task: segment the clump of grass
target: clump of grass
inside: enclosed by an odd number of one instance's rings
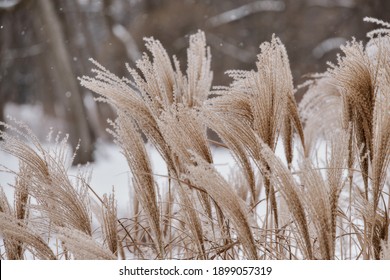
[[[365,20],[384,26],[369,33],[369,41],[366,45],[353,39],[341,48],[337,63],[323,73],[313,75],[306,84],[308,91],[299,105],[295,102],[295,90],[286,49],[276,36],[261,45],[254,71],[229,70],[232,84],[212,88],[211,54],[202,31],[190,36],[185,73],[175,57],[170,57],[159,41],[152,38],[145,39],[149,54],[145,53],[133,69],[128,65],[129,78],[119,78],[94,60],[93,77],[80,77],[81,84],[99,95],[98,101],[108,102],[116,109],[117,116],[110,131],[127,161],[131,175],[132,211],[130,217],[118,217],[114,193],[98,197],[89,183],[89,174],[81,171],[75,176],[68,175],[73,156],[68,153],[67,137],[56,137],[53,146],[44,146],[23,123],[2,124],[0,149],[19,159],[19,170],[2,169],[15,175],[14,205],[0,192],[0,229],[2,240],[1,256],[5,259],[37,258],[42,259],[325,259],[388,259],[389,195],[390,128],[390,49],[389,24],[375,19]],[[213,144],[227,150],[239,165],[227,180],[214,167]],[[155,147],[165,161],[168,175],[164,185],[160,185],[153,171],[143,137]],[[207,129],[215,130],[222,142],[207,140]],[[283,145],[284,156],[276,155],[277,145]]]

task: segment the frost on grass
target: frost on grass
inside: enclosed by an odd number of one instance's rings
[[[306,95],[299,105],[295,103],[295,91],[287,51],[280,39],[275,36],[260,46],[255,69],[251,71],[231,70],[226,73],[232,78],[231,85],[212,88],[211,53],[204,33],[200,31],[190,37],[185,72],[174,55],[170,57],[160,42],[153,38],[145,38],[147,50],[133,68],[127,65],[129,77],[120,78],[93,60],[92,76],[80,77],[81,84],[99,95],[98,101],[111,103],[117,113],[117,118],[110,121],[111,131],[128,168],[118,171],[126,174],[130,180],[114,188],[122,190],[130,186],[130,195],[126,212],[117,209],[123,197],[106,186],[109,191],[106,195],[97,194],[89,172],[70,173],[71,156],[66,148],[66,138],[59,137],[51,148],[42,145],[27,126],[17,122],[12,125],[3,124],[1,150],[19,160],[19,168],[9,171],[15,176],[13,201],[2,192],[0,198],[0,230],[3,240],[1,255],[4,259],[38,258],[43,259],[278,259],[388,259],[390,128],[390,66],[389,23],[367,17],[368,22],[379,24],[380,28],[369,33],[369,41],[366,45],[353,39],[342,46],[336,64],[330,64],[326,72],[313,75],[301,88],[307,87]],[[216,149],[229,154],[236,164],[229,174],[221,174]],[[208,140],[208,128],[217,133],[222,142]],[[151,158],[151,148],[159,154],[160,167]]]

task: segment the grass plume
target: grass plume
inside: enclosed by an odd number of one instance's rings
[[[1,165],[1,172],[10,172],[16,180],[7,186],[1,186],[0,207],[1,259],[10,259],[314,259],[389,259],[389,230],[390,98],[390,24],[377,19],[365,18],[368,22],[381,26],[369,33],[367,45],[353,39],[342,47],[336,63],[330,65],[326,72],[312,75],[304,85],[295,87],[286,48],[277,36],[261,44],[254,71],[230,70],[226,74],[233,79],[230,85],[212,87],[211,51],[206,42],[206,36],[201,30],[190,36],[185,71],[175,56],[170,56],[160,42],[153,38],[145,38],[146,51],[134,66],[127,65],[128,77],[118,77],[93,59],[92,75],[79,78],[81,85],[98,94],[97,101],[111,103],[117,115],[109,130],[127,161],[131,191],[130,212],[127,217],[120,217],[114,192],[99,197],[90,184],[90,174],[81,170],[75,175],[69,175],[73,157],[67,146],[67,136],[59,135],[44,145],[25,124],[11,119],[8,124],[2,123],[0,150],[15,157],[20,164],[15,171]],[[238,166],[227,176],[217,172],[213,149],[223,149],[233,157]],[[164,160],[168,176],[154,174],[146,145],[153,145]],[[297,105],[294,94],[298,88],[307,89],[303,100]],[[14,189],[14,201],[10,201],[3,190],[8,186]],[[208,139],[208,129],[218,134],[220,141]]]

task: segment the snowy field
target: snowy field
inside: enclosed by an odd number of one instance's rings
[[[100,197],[106,193],[110,193],[114,187],[118,205],[118,215],[129,213],[129,199],[133,190],[130,186],[131,179],[131,175],[125,158],[116,144],[98,139],[95,146],[94,157],[95,161],[86,166],[92,173],[90,185],[93,189]],[[8,104],[6,107],[6,114],[17,120],[21,120],[27,124],[38,138],[44,142],[51,126],[55,131],[59,131],[65,126],[60,120],[47,117],[42,111],[41,105],[20,105]],[[228,180],[232,170],[237,166],[227,149],[219,147],[212,146],[211,150],[213,157],[215,168]],[[155,148],[151,144],[146,144],[156,181],[160,187],[166,186],[167,180],[166,176],[167,172],[165,163]],[[14,176],[8,172],[0,171],[0,184],[3,188],[10,202],[13,201],[13,192]],[[0,151],[0,165],[4,166],[14,171],[18,170],[18,161],[13,157]],[[282,145],[277,145],[276,153],[284,161],[284,153]],[[68,174],[73,175],[77,173],[77,167],[72,167]],[[42,126],[40,120],[45,119],[45,125]],[[325,151],[318,151],[322,153]]]
[[[114,187],[116,197],[118,201],[118,212],[119,216],[129,211],[129,204],[132,188],[130,187],[131,175],[125,158],[116,144],[105,141],[98,140],[94,154],[95,161],[84,167],[92,171],[92,175],[90,184],[94,191],[101,197],[106,193],[110,193]],[[40,106],[25,105],[19,106],[12,104],[8,104],[6,108],[6,114],[15,119],[20,120],[26,123],[38,137],[44,141],[46,136],[49,132],[49,128],[53,127],[54,131],[63,126],[59,120],[48,118],[44,115]],[[215,166],[220,173],[226,178],[228,178],[230,171],[235,166],[235,162],[226,149],[222,148],[212,147],[212,152]],[[167,181],[165,177],[167,174],[165,163],[155,148],[149,144],[145,144],[151,161],[154,174],[159,186],[164,187]],[[10,202],[13,202],[13,192],[14,176],[10,173],[1,168],[0,177],[0,184],[3,188]],[[0,165],[10,169],[14,171],[18,171],[18,162],[16,158],[0,151]],[[77,167],[72,167],[68,174],[73,175],[77,173]],[[46,120],[44,127],[39,123],[42,118]]]
[[[118,203],[118,212],[124,214],[129,210],[129,200],[132,190],[130,187],[131,174],[126,161],[119,148],[113,143],[101,142],[96,145],[95,156],[95,162],[94,162],[85,167],[92,171],[92,175],[90,184],[94,191],[101,197],[106,193],[110,193],[114,187]],[[147,150],[149,154],[156,180],[160,186],[164,186],[167,180],[164,176],[167,175],[165,163],[157,151],[151,145],[147,145]],[[215,167],[227,178],[230,170],[235,164],[233,159],[225,149],[221,148],[213,148],[212,151],[215,162]],[[0,184],[4,189],[10,202],[13,201],[13,192],[14,176],[8,172],[2,171],[0,174]],[[18,163],[15,157],[9,155],[0,151],[0,164],[12,170],[18,170]],[[72,167],[69,172],[70,175],[77,173],[77,167]]]

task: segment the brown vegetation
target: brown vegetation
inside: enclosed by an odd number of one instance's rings
[[[128,68],[131,78],[119,78],[94,60],[94,77],[80,77],[81,84],[101,96],[99,100],[110,104],[116,109],[117,119],[111,122],[111,132],[127,161],[132,177],[134,216],[125,218],[118,217],[114,193],[99,199],[89,184],[89,173],[81,170],[75,179],[67,173],[73,157],[67,154],[66,137],[56,137],[54,148],[45,148],[27,127],[15,121],[13,125],[3,124],[1,149],[19,159],[19,170],[15,171],[15,194],[13,206],[2,192],[0,196],[0,230],[3,240],[2,259],[23,259],[27,257],[42,259],[327,259],[377,259],[389,257],[388,231],[389,227],[390,99],[390,41],[388,23],[368,18],[369,22],[380,24],[383,28],[370,33],[370,41],[366,46],[353,40],[342,47],[338,62],[325,73],[314,75],[306,85],[307,92],[299,107],[294,98],[295,91],[286,49],[276,36],[261,45],[255,71],[227,71],[233,80],[230,86],[211,88],[213,74],[210,69],[211,55],[202,31],[190,36],[185,73],[176,58],[171,59],[159,41],[152,38],[146,39],[146,46],[151,55],[144,54],[137,64],[137,69]],[[168,191],[164,193],[155,178],[142,136],[157,148],[166,164],[168,173]],[[220,145],[233,155],[238,167],[228,181],[213,166],[212,143]],[[222,142],[216,143],[207,139],[207,128],[218,134]],[[277,145],[283,145],[285,153],[281,158],[275,153]],[[326,150],[322,156],[318,149]]]

